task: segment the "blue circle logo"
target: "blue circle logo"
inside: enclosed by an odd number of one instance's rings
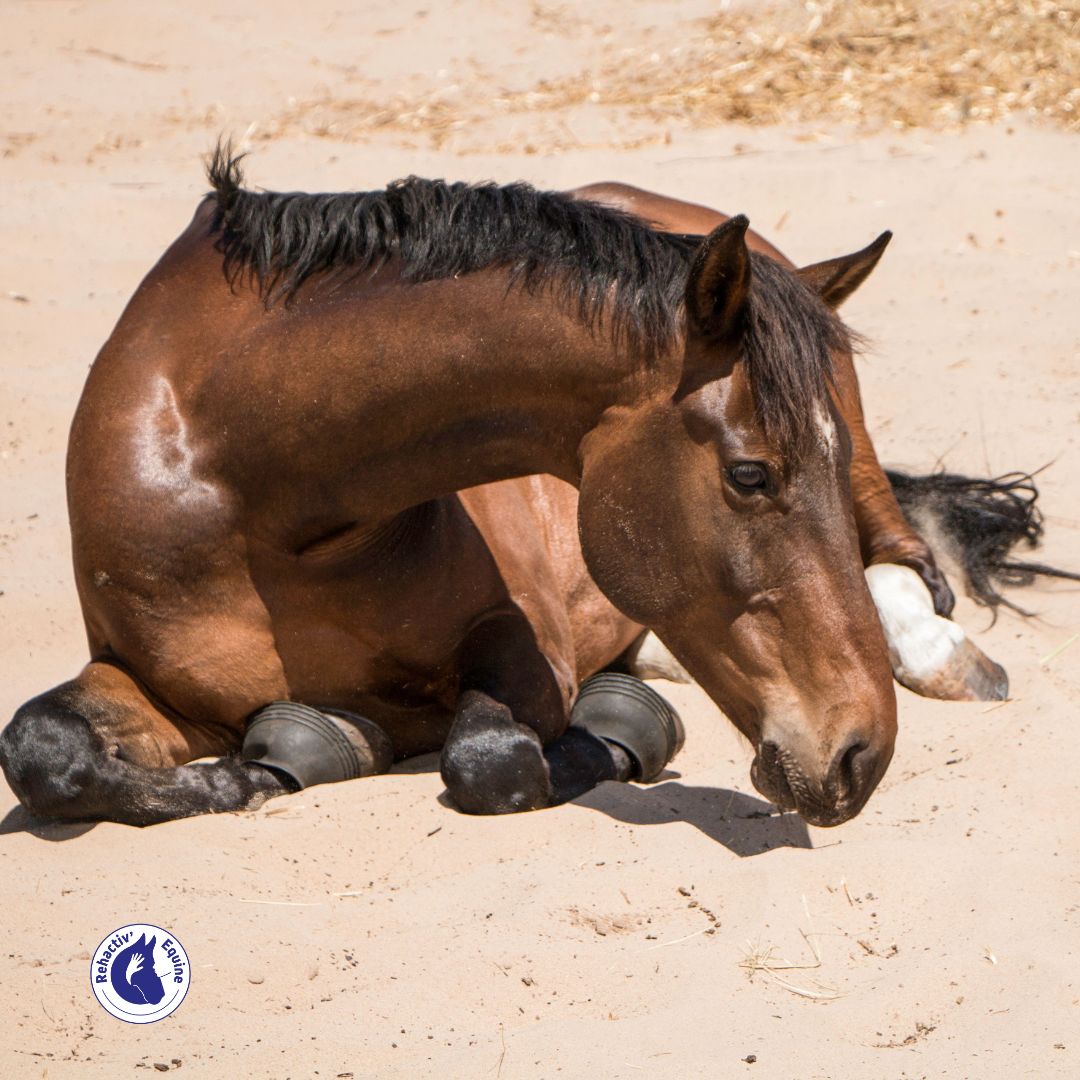
[[[138,1024],[152,1023],[169,1015],[177,1009],[186,995],[190,981],[190,965],[186,952],[174,935],[160,927],[150,924],[135,923],[122,926],[104,939],[95,951],[91,968],[91,985],[98,1002],[113,1016],[126,1022]]]

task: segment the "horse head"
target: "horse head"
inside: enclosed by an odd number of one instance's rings
[[[764,795],[817,825],[835,825],[857,814],[888,767],[896,735],[896,703],[884,637],[864,576],[849,491],[850,441],[829,389],[832,358],[852,342],[832,308],[869,274],[889,238],[885,235],[863,252],[793,273],[747,248],[745,216],[719,226],[701,242],[690,261],[685,290],[685,333],[670,355],[655,360],[656,378],[632,390],[608,412],[582,445],[580,528],[586,563],[599,586],[623,613],[653,630],[755,747],[751,779]]]

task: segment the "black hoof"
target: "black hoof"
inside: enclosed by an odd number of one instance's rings
[[[663,697],[642,681],[630,675],[605,671],[590,678],[581,686],[571,714],[571,724],[622,747],[637,765],[637,779],[648,781],[655,779],[682,748],[685,737],[683,724],[674,709]]]
[[[393,762],[393,751],[389,738],[376,724],[359,716],[339,710],[319,710],[294,702],[274,702],[255,713],[249,723],[241,750],[241,759],[280,771],[293,780],[300,788],[358,778],[387,771]]]

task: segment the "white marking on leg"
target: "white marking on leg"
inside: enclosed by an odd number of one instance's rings
[[[931,595],[926,585],[913,569],[895,564],[879,564],[866,568],[866,578],[879,615],[888,645],[894,673],[901,682],[921,682],[939,673],[966,639],[964,631],[958,624],[935,614]]]
[[[640,679],[660,678],[679,683],[689,684],[693,681],[687,671],[653,632],[649,631],[643,637],[635,650],[630,651],[627,658],[631,674]]]

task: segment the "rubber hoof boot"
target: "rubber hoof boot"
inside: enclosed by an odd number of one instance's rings
[[[277,701],[258,711],[249,723],[241,750],[241,759],[275,769],[287,775],[302,789],[319,784],[348,780],[387,771],[394,760],[390,739],[376,724],[359,716],[339,710],[320,711],[297,702]]]
[[[682,748],[685,737],[684,727],[676,711],[661,695],[635,677],[619,673],[603,672],[588,679],[581,687],[571,713],[571,725],[580,727],[623,748],[637,765],[638,779],[648,781],[655,779]]]

